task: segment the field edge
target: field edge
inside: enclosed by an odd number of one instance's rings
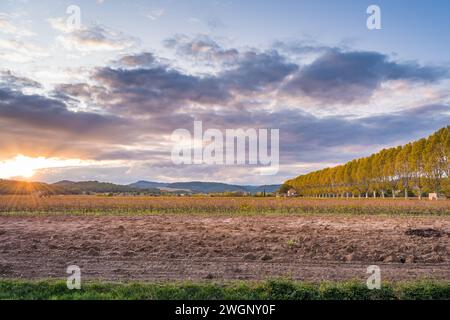
[[[234,281],[212,282],[173,281],[167,282],[112,282],[90,281],[83,282],[80,290],[69,290],[65,281],[57,280],[34,280],[0,279],[0,300],[7,300],[251,300],[409,300],[450,300],[450,281],[436,280],[422,280],[403,282],[383,282],[380,289],[369,290],[365,284],[356,280],[337,282],[321,282],[317,283],[297,281],[285,279],[272,279],[264,281]]]

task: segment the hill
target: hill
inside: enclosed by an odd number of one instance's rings
[[[161,192],[158,189],[152,188],[135,188],[130,186],[120,185],[109,183],[95,181],[91,181],[75,182],[65,180],[52,184],[52,186],[64,190],[68,193],[76,194],[89,193],[144,193],[157,194]]]
[[[17,195],[27,195],[36,193],[47,194],[66,194],[67,191],[57,186],[53,186],[45,183],[35,182],[29,182],[9,180],[0,180],[0,194],[4,195],[8,195],[12,194]]]
[[[279,185],[255,186],[244,186],[221,183],[209,182],[200,182],[196,181],[192,182],[163,183],[159,182],[141,181],[128,185],[122,185],[110,183],[94,181],[86,181],[76,182],[65,180],[50,184],[38,182],[30,182],[7,180],[0,180],[0,194],[15,194],[24,195],[37,193],[54,195],[59,194],[78,194],[101,193],[117,193],[140,194],[150,194],[154,195],[164,193],[190,193],[194,194],[203,193],[207,194],[212,193],[238,192],[255,194],[260,192],[273,193],[281,186]]]
[[[328,168],[301,176],[285,182],[282,189],[295,188],[300,195],[307,196],[325,197],[374,196],[384,197],[388,195],[394,197],[400,193],[406,197],[413,195],[420,197],[425,193],[431,192],[450,196],[450,185],[449,181],[450,173],[450,125],[439,130],[429,137],[394,148],[385,149],[368,157],[354,160],[342,165],[332,168]]]
[[[112,193],[159,194],[161,190],[153,188],[133,188],[128,186],[118,185],[110,183],[105,183],[96,181],[74,182],[65,180],[52,184],[37,182],[32,182],[8,180],[0,180],[0,194],[7,195],[28,195],[32,194],[51,195],[77,194],[96,193]]]
[[[159,189],[167,187],[168,184],[166,183],[157,182],[143,181],[139,181],[128,185],[130,187],[134,188],[143,189],[154,188]]]
[[[213,193],[236,192],[245,192],[255,194],[259,192],[263,192],[264,190],[268,193],[273,193],[281,186],[279,185],[253,186],[245,185],[235,185],[222,183],[212,182],[201,182],[199,181],[185,182],[165,183],[146,181],[139,181],[128,186],[135,188],[157,188],[161,190],[173,191],[174,192],[179,191],[183,191],[193,193]]]

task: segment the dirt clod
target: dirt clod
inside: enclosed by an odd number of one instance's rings
[[[94,248],[90,248],[87,252],[88,255],[91,256],[99,256],[100,254],[98,250]]]
[[[262,262],[263,261],[267,261],[272,260],[272,256],[268,255],[265,255],[261,257]]]
[[[256,260],[257,258],[254,254],[248,253],[250,254],[246,254],[244,257],[244,260]]]
[[[445,234],[443,231],[435,229],[429,228],[425,229],[408,229],[405,233],[406,235],[411,236],[415,236],[427,238],[434,237],[441,237],[445,235]]]

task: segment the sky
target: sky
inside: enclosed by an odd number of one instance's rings
[[[341,163],[426,136],[450,123],[450,2],[445,0],[348,1],[296,0],[269,1],[197,0],[122,1],[118,0],[1,0],[0,6],[0,178],[54,182],[65,179],[74,181],[91,180],[126,183],[142,180],[170,182],[181,181],[214,181],[241,184],[276,184],[298,175]],[[274,175],[262,175],[259,165],[177,164],[171,158],[174,142],[171,134],[179,128],[193,132],[194,121],[202,121],[204,130],[279,129],[279,170]],[[380,7],[381,29],[369,30],[367,9],[371,4]]]

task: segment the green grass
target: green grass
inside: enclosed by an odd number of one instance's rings
[[[140,300],[144,299],[157,300],[179,300],[183,299],[192,300],[427,300],[431,299],[450,300],[450,281],[420,281],[404,283],[383,283],[381,290],[369,290],[363,283],[355,281],[311,283],[286,280],[270,280],[262,282],[195,283],[191,282],[151,283],[112,283],[90,282],[82,283],[82,290],[68,290],[65,282],[53,280],[41,281],[9,280],[0,280],[0,299],[53,300],[100,300]]]

